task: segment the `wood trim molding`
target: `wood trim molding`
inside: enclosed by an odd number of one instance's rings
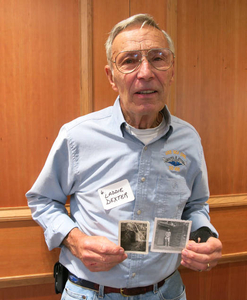
[[[14,276],[4,277],[0,277],[0,288],[6,288],[24,286],[34,285],[38,285],[45,284],[54,283],[53,273],[44,273],[42,274],[34,274],[26,275]]]
[[[247,206],[247,194],[239,194],[238,195],[234,195],[212,196],[208,201],[211,210],[224,208],[231,207],[238,207]],[[4,208],[0,208],[0,223],[2,222],[17,221],[28,221],[32,220],[31,213],[29,207],[2,207]],[[69,206],[67,203],[66,208],[68,212],[70,211]]]
[[[219,264],[234,263],[238,262],[242,262],[247,261],[247,252],[241,252],[237,253],[233,253],[227,254],[223,254],[221,260],[220,258]]]
[[[42,274],[38,274],[22,275],[18,276],[0,277],[0,288],[6,288],[22,286],[37,285],[52,283],[54,283],[53,273],[44,273]],[[223,255],[219,263],[220,264],[232,263],[241,262],[247,261],[247,252],[240,252],[242,253],[237,253],[227,254]]]
[[[210,197],[210,198],[208,201],[209,205],[211,210],[214,209],[230,207],[236,207],[247,206],[247,194],[238,194],[236,195],[232,195],[214,196]]]
[[[31,221],[33,220],[31,215],[31,211],[29,207],[3,207],[1,208],[0,209],[0,223],[6,222]],[[70,211],[69,204],[65,204],[67,205],[65,206],[68,212]]]
[[[27,207],[3,207],[5,208],[0,208],[0,223],[4,222],[13,221],[30,221],[32,218],[30,209]]]
[[[81,56],[80,60],[81,68],[81,76],[80,80],[81,84],[80,91],[81,89],[80,96],[80,110],[81,116],[92,112],[93,108],[93,72],[92,74],[93,66],[93,58],[92,35],[92,0],[80,0],[80,22],[81,26],[80,39],[80,46]]]

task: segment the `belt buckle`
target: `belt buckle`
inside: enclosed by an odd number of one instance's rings
[[[129,297],[129,295],[124,294],[123,291],[125,289],[121,288],[120,289],[120,294],[125,297]]]

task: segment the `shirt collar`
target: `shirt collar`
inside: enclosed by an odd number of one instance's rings
[[[166,104],[165,106],[162,111],[161,111],[164,117],[167,127],[171,125],[171,115],[167,106]]]
[[[124,118],[120,104],[120,97],[118,96],[113,106],[113,117],[115,125],[115,130],[117,130],[118,134],[124,136],[124,126],[122,126],[126,124],[126,122]],[[165,119],[166,123],[166,134],[168,134],[167,138],[171,135],[172,131],[171,119],[171,115],[167,106],[165,104],[165,107],[161,111]]]

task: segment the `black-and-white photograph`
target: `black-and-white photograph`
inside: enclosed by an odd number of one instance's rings
[[[129,221],[120,221],[119,224],[119,245],[124,248],[125,252],[132,253],[147,254],[148,252],[148,248],[149,234],[150,226],[149,222],[137,221],[133,221],[127,220]]]
[[[187,221],[171,219],[155,218],[154,231],[152,240],[151,251],[154,252],[180,253],[185,247],[189,239],[189,235],[191,230],[191,226],[192,222],[191,221]]]

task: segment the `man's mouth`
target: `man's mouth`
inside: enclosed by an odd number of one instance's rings
[[[137,92],[135,93],[139,94],[152,94],[157,92],[154,90],[146,90]]]

